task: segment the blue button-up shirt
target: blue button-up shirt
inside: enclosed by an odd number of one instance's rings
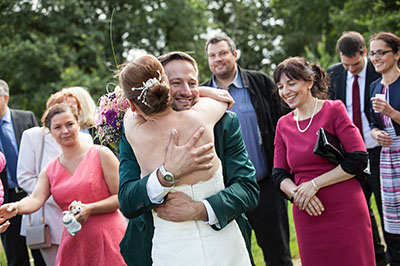
[[[7,106],[7,110],[5,114],[0,120],[0,126],[2,126],[3,133],[10,139],[12,145],[15,150],[15,151],[18,156],[18,150],[17,141],[15,135],[13,124],[12,122],[10,109]],[[12,180],[11,179],[9,171],[7,171],[8,187],[9,188],[13,188],[18,186],[18,184],[17,184]],[[2,151],[4,151],[3,146],[0,139],[0,147]]]
[[[266,177],[268,168],[264,154],[262,150],[262,140],[260,131],[258,125],[256,113],[251,101],[249,91],[243,85],[239,70],[238,68],[235,78],[228,87],[229,92],[235,101],[235,104],[231,110],[236,113],[240,122],[243,138],[250,158],[256,170],[256,179],[261,180]],[[222,89],[216,84],[214,74],[212,77],[212,86],[215,88]]]

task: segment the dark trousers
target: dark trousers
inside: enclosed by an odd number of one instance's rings
[[[5,232],[1,234],[1,238],[3,246],[6,255],[8,266],[30,266],[28,251],[26,244],[26,238],[20,235],[22,215],[18,215],[10,219],[10,226]],[[8,199],[9,197],[9,202],[19,201],[27,195],[24,191],[17,193],[13,190],[9,190]],[[37,250],[32,252],[35,262],[35,266],[45,266],[45,263],[43,259],[39,250]]]
[[[367,178],[367,181],[365,185],[363,185],[363,189],[368,205],[370,213],[373,233],[376,260],[377,266],[382,265],[386,265],[382,257],[384,256],[384,247],[382,246],[380,238],[374,215],[370,207],[371,203],[370,198],[372,194],[374,194],[378,210],[381,220],[381,224],[386,245],[386,261],[392,265],[396,265],[400,266],[400,235],[396,234],[392,234],[385,232],[384,227],[384,222],[382,208],[382,204],[380,182],[380,147],[375,149],[368,149],[369,156],[370,162],[371,176]]]
[[[374,214],[371,208],[371,197],[373,193],[374,195],[379,214],[381,218],[381,224],[383,229],[382,201],[381,199],[380,176],[380,169],[379,171],[380,163],[380,147],[373,149],[368,149],[369,158],[370,162],[370,167],[371,175],[367,178],[366,182],[362,186],[363,191],[367,202],[370,216],[372,229],[375,253],[376,265],[378,266],[382,265],[386,265],[385,251],[381,241],[378,228]]]
[[[281,266],[292,265],[289,243],[289,228],[287,208],[287,202],[283,197],[280,191],[277,190],[270,177],[268,177],[258,182],[260,189],[260,197],[259,204],[256,209],[248,212],[246,214],[257,238],[257,242],[263,252],[265,263],[269,266]]]
[[[391,234],[384,231],[384,236],[387,246],[386,254],[388,261],[389,262],[391,266],[400,266],[400,234]]]

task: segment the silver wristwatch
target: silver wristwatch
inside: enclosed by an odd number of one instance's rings
[[[166,171],[166,168],[165,170],[164,165],[162,165],[159,169],[160,172],[165,182],[169,183],[170,184],[175,184],[179,179],[174,176],[171,172]]]

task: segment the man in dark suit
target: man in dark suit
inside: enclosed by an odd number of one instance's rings
[[[286,201],[273,182],[271,176],[273,165],[275,132],[277,121],[284,112],[280,97],[274,97],[275,82],[263,72],[244,69],[237,64],[238,55],[235,44],[231,38],[224,34],[218,34],[208,39],[205,48],[210,69],[213,74],[210,80],[206,81],[203,85],[229,91],[236,103],[231,110],[237,114],[240,122],[243,137],[250,159],[255,166],[257,182],[260,188],[260,199],[258,207],[246,213],[251,225],[255,232],[258,244],[262,249],[266,266],[288,266],[292,265],[289,243],[289,227]]]
[[[8,108],[9,94],[9,89],[8,84],[4,81],[0,79],[0,147],[6,158],[6,167],[0,174],[4,189],[4,203],[13,202],[20,200],[27,195],[18,185],[16,177],[16,168],[20,142],[23,131],[27,129],[38,125],[33,113],[29,111],[15,110]],[[17,215],[10,220],[10,225],[7,231],[1,234],[1,238],[7,259],[8,265],[15,266],[30,265],[25,237],[20,235],[21,221],[22,215]],[[35,265],[45,265],[42,258],[42,263],[38,263],[35,255]],[[40,252],[37,257],[41,258]]]
[[[166,220],[176,222],[192,220],[201,220],[207,223],[215,230],[220,230],[232,221],[236,220],[245,240],[251,258],[250,242],[251,238],[251,228],[244,213],[249,210],[254,208],[258,205],[259,192],[255,177],[255,170],[248,157],[242,138],[238,119],[234,113],[227,111],[214,128],[215,144],[215,149],[222,163],[225,189],[214,195],[200,202],[194,201],[182,193],[169,193],[168,188],[171,184],[166,183],[158,168],[151,174],[140,179],[140,169],[133,151],[124,134],[121,136],[120,151],[120,169],[119,198],[122,213],[130,219],[126,233],[120,245],[122,254],[128,265],[139,265],[148,266],[152,265],[151,253],[154,228],[151,210],[155,209],[160,217]],[[170,83],[174,110],[181,110],[188,109],[197,102],[199,96],[198,83],[198,70],[197,65],[193,58],[183,52],[171,52],[159,58],[164,67]],[[210,157],[206,158],[201,154],[213,146],[207,145],[196,148],[194,144],[201,134],[198,130],[185,146],[176,146],[175,142],[169,145],[164,166],[171,174],[178,175],[207,167]],[[173,247],[164,247],[173,251]]]
[[[377,142],[371,137],[371,130],[369,126],[371,122],[370,111],[371,106],[370,93],[370,84],[380,77],[370,60],[366,58],[367,50],[364,40],[361,34],[353,31],[343,33],[337,44],[337,51],[341,59],[341,63],[338,63],[328,68],[328,73],[330,73],[332,81],[332,98],[342,100],[346,106],[348,114],[354,123],[359,129],[364,139],[369,156],[371,175],[367,178],[366,182],[363,186],[363,190],[369,207],[372,227],[375,251],[375,256],[377,265],[386,265],[384,247],[381,243],[379,233],[374,215],[370,207],[371,203],[370,196],[374,194],[381,219],[383,229],[383,222],[380,187],[380,174],[379,170],[380,152],[381,148]]]

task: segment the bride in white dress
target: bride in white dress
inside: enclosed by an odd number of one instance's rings
[[[214,141],[213,130],[215,124],[223,115],[227,108],[227,104],[208,98],[201,98],[191,109],[177,112],[172,109],[167,79],[161,64],[154,56],[146,55],[126,65],[120,74],[119,79],[125,94],[130,103],[131,110],[126,113],[124,120],[125,134],[136,156],[141,169],[142,176],[146,176],[163,164],[172,129],[176,129],[179,135],[179,145],[187,142],[197,128],[203,127],[205,131],[197,143],[198,146]],[[152,254],[153,265],[197,265],[201,266],[210,265],[251,265],[245,242],[236,221],[232,221],[229,225],[218,231],[214,230],[208,225],[201,221],[170,222],[157,217],[157,213],[153,211],[153,215],[155,231],[154,232]],[[221,163],[218,157],[214,156],[211,169],[198,171],[180,177],[171,192],[181,191],[196,201],[200,201],[224,189]],[[209,152],[216,154],[215,149]]]

